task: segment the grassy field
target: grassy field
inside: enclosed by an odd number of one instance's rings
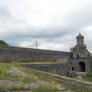
[[[37,88],[33,88],[32,91],[33,92],[58,92],[59,91],[58,88],[54,87],[42,86],[41,86]]]
[[[51,78],[48,76],[41,74],[40,74],[37,72],[30,71],[29,69],[21,67],[20,65],[21,63],[20,64],[18,63],[12,62],[14,63],[0,63],[0,89],[5,90],[5,92],[9,92],[7,90],[22,89],[28,89],[32,91],[33,92],[56,92],[61,89],[58,88],[60,88],[59,86],[63,87],[67,90],[63,92],[90,92],[92,91],[87,91],[84,89],[78,88],[73,86],[67,85],[66,85],[63,83],[62,83],[55,79]],[[91,81],[92,77],[90,73],[87,75],[87,79],[85,75],[84,78],[84,79],[88,81]],[[36,87],[37,86],[32,86],[29,84],[33,83],[37,84],[38,82],[42,82],[43,84]],[[10,84],[8,85],[7,86],[7,81]],[[48,83],[47,85],[43,85],[46,83]],[[16,85],[15,81],[16,82],[18,83]],[[23,85],[20,83],[24,83]],[[13,81],[14,83],[12,83]]]
[[[56,92],[60,90],[56,87],[52,87],[44,86],[40,86],[36,88],[28,87],[18,85],[14,85],[10,87],[4,86],[0,86],[0,88],[2,91],[3,92],[3,91],[7,92],[9,90],[21,90],[19,89],[23,90],[30,90],[30,92]],[[0,90],[0,92],[1,92],[1,91]],[[27,91],[25,91],[25,92],[26,92]]]
[[[50,90],[54,90],[52,91],[54,92],[55,89],[59,89],[57,87],[51,86],[53,87],[49,87],[42,85],[44,86],[40,86],[36,88],[35,88],[29,85],[30,83],[35,82],[35,83],[40,81],[52,83],[56,83],[57,81],[57,80],[50,78],[47,77],[49,76],[38,74],[40,73],[30,71],[29,69],[21,67],[18,63],[8,63],[10,64],[6,63],[1,63],[0,66],[0,80],[16,81],[21,82],[26,84],[26,86],[25,86],[18,84],[14,84],[10,86],[6,85],[7,84],[0,83],[0,88],[6,90],[11,89],[9,90],[16,89],[22,89],[20,88],[24,89],[28,89],[33,90],[32,92],[39,92],[41,91],[38,90],[42,90],[41,92],[43,91],[43,89],[46,90],[46,89],[51,91],[46,91],[49,92],[53,92]],[[27,74],[29,76],[24,76],[15,74],[11,74],[6,71],[9,71],[11,70],[16,67],[19,71],[20,71]],[[33,91],[35,90],[37,90],[39,91]],[[36,77],[38,78],[35,78]]]
[[[51,78],[47,78],[49,77],[45,75],[40,75],[39,73],[31,71],[31,73],[29,69],[22,67],[17,63],[8,63],[10,64],[5,63],[1,63],[0,66],[0,79],[5,78],[3,79],[7,79],[14,80],[14,79],[20,81],[28,83],[29,82],[34,82],[38,80],[39,79],[39,80],[44,81],[52,82],[56,82],[56,80]],[[14,67],[15,67],[19,69],[19,70],[28,74],[30,75],[28,76],[24,76],[16,75],[12,75],[6,72],[9,70],[13,68]],[[37,80],[33,78],[36,76],[38,77],[38,79]]]

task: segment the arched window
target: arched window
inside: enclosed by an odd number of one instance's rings
[[[74,71],[74,67],[72,67],[72,71]]]
[[[80,56],[78,55],[80,54],[77,54],[77,58],[78,60]]]

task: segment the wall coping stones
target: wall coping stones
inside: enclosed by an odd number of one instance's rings
[[[13,51],[13,50],[16,51],[23,51],[27,52],[25,51],[30,52],[44,52],[48,54],[48,53],[52,54],[56,54],[61,55],[59,54],[68,55],[71,53],[69,52],[61,51],[49,50],[40,49],[32,48],[28,48],[20,47],[12,46],[8,46],[0,45],[0,49],[7,49]]]

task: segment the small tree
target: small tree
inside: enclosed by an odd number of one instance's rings
[[[8,44],[8,42],[7,44],[4,40],[0,40],[0,45],[10,46]]]

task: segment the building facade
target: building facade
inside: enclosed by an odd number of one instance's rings
[[[89,72],[91,71],[91,64],[92,66],[91,61],[91,55],[89,51],[87,49],[86,45],[84,43],[84,39],[83,34],[82,36],[79,32],[79,34],[76,38],[76,43],[75,47],[71,48],[70,51],[70,61],[69,59],[68,63],[67,67],[68,66],[67,72],[72,73],[74,72],[75,73],[79,74]]]

